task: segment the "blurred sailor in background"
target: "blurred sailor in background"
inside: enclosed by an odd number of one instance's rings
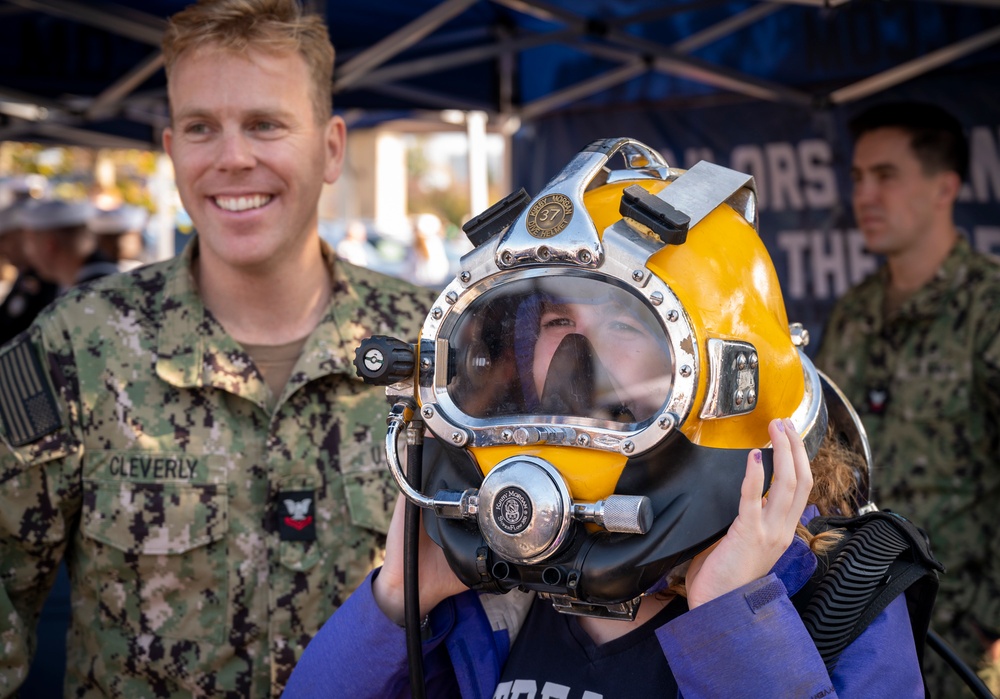
[[[29,261],[43,279],[57,284],[61,292],[74,286],[118,271],[118,266],[97,249],[96,234],[87,227],[97,210],[88,202],[71,202],[58,199],[28,204],[20,212],[18,218],[22,227],[26,230],[25,251]]]
[[[123,205],[118,208],[106,211],[97,211],[89,222],[88,227],[96,236],[97,249],[107,258],[116,264],[118,272],[126,272],[142,265],[143,239],[143,232],[149,217],[147,210],[141,207],[132,205]]]
[[[57,285],[43,280],[32,267],[25,253],[25,241],[26,235],[18,219],[19,212],[26,206],[26,200],[19,200],[0,211],[0,260],[14,268],[16,276],[13,280],[8,291],[0,303],[0,346],[27,328],[38,313],[57,296]]]

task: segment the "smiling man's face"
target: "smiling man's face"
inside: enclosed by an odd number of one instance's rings
[[[201,263],[205,269],[219,265],[250,272],[286,257],[294,260],[307,245],[316,244],[318,219],[317,204],[323,183],[333,183],[340,174],[345,140],[343,121],[336,117],[319,119],[313,105],[309,72],[303,58],[296,53],[270,53],[253,50],[244,55],[207,46],[182,56],[173,67],[169,82],[172,125],[164,134],[164,148],[172,158],[181,199],[199,234]]]

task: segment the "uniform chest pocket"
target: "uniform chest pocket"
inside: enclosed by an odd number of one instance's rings
[[[894,409],[905,421],[935,425],[939,425],[945,420],[967,415],[970,408],[970,394],[973,387],[972,364],[959,350],[946,346],[938,351],[915,357],[899,358],[889,390]]]
[[[81,528],[84,555],[90,559],[82,564],[97,591],[101,624],[122,628],[134,635],[149,634],[170,638],[222,642],[225,637],[227,601],[226,534],[228,530],[228,500],[224,484],[142,483],[85,479]]]

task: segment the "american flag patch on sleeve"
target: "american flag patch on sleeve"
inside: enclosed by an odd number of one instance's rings
[[[42,371],[40,362],[27,338],[23,338],[14,342],[0,358],[0,425],[11,446],[17,447],[33,442],[61,426],[61,420],[50,385]]]

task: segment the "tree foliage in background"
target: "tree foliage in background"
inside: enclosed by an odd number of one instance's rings
[[[445,224],[446,237],[450,238],[461,235],[461,226],[469,218],[482,212],[469,212],[469,183],[465,162],[453,162],[446,169],[449,174],[446,178],[440,176],[440,169],[436,172],[426,153],[431,146],[428,136],[418,135],[407,149],[408,210],[411,214],[430,213],[438,215]],[[498,174],[496,162],[488,162],[489,202],[495,202],[507,193],[497,191]]]
[[[146,183],[149,176],[155,171],[157,154],[151,151],[134,150],[90,149],[8,141],[0,144],[0,177],[38,174],[46,177],[49,183],[49,195],[67,199],[98,199],[98,204],[107,208],[124,203],[142,206],[152,211],[153,205]]]

